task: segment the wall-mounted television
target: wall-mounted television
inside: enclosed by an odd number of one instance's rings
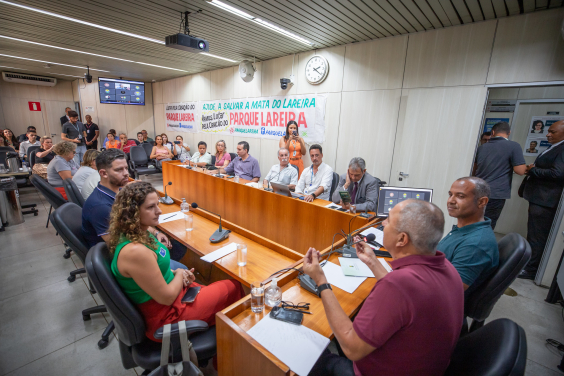
[[[98,78],[99,84],[100,103],[111,104],[136,105],[145,105],[145,83],[143,82],[124,80],[120,79],[102,78]]]

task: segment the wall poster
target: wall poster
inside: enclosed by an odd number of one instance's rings
[[[546,134],[549,127],[554,123],[561,120],[564,120],[564,116],[533,116],[531,122],[528,132],[528,134],[523,153],[526,156],[537,156],[549,147],[549,144],[546,138]]]
[[[197,132],[199,129],[199,102],[183,102],[181,103],[176,103],[166,104],[165,110],[166,124],[166,129],[170,131],[183,132]]]

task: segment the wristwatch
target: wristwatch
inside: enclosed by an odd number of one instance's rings
[[[314,193],[310,194],[312,195],[315,200],[316,198],[316,194]]]
[[[330,284],[329,283],[325,283],[317,287],[317,293],[320,298],[321,296],[321,292],[324,290],[328,289],[332,290],[332,288]]]

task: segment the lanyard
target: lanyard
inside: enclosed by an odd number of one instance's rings
[[[311,168],[311,178],[310,187],[312,186],[313,182],[314,174],[313,169],[313,165]]]
[[[72,124],[74,129],[76,129],[76,131],[80,134],[79,128],[77,124],[70,123]]]

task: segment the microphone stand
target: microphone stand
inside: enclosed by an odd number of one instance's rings
[[[167,191],[167,186],[173,185],[172,184],[172,182],[168,182],[168,184],[164,186],[165,196],[163,197],[161,197],[159,201],[164,204],[169,205],[175,204],[171,197],[168,196]]]
[[[200,209],[214,215],[218,216],[220,220],[219,223],[219,229],[214,232],[210,237],[209,239],[211,243],[218,243],[228,238],[231,231],[232,230],[226,230],[222,229],[221,216],[221,215],[212,212],[208,210],[204,209],[200,207],[195,203],[191,203],[193,204],[191,206],[195,209]]]
[[[341,252],[343,256],[343,257],[352,258],[358,258],[356,254],[356,249],[353,244],[353,237],[351,236],[351,232],[350,228],[353,220],[357,217],[361,215],[362,215],[362,213],[354,216],[349,222],[349,233],[345,235],[343,231],[343,233],[346,237],[346,244],[342,247],[338,249],[337,248],[337,252]]]

